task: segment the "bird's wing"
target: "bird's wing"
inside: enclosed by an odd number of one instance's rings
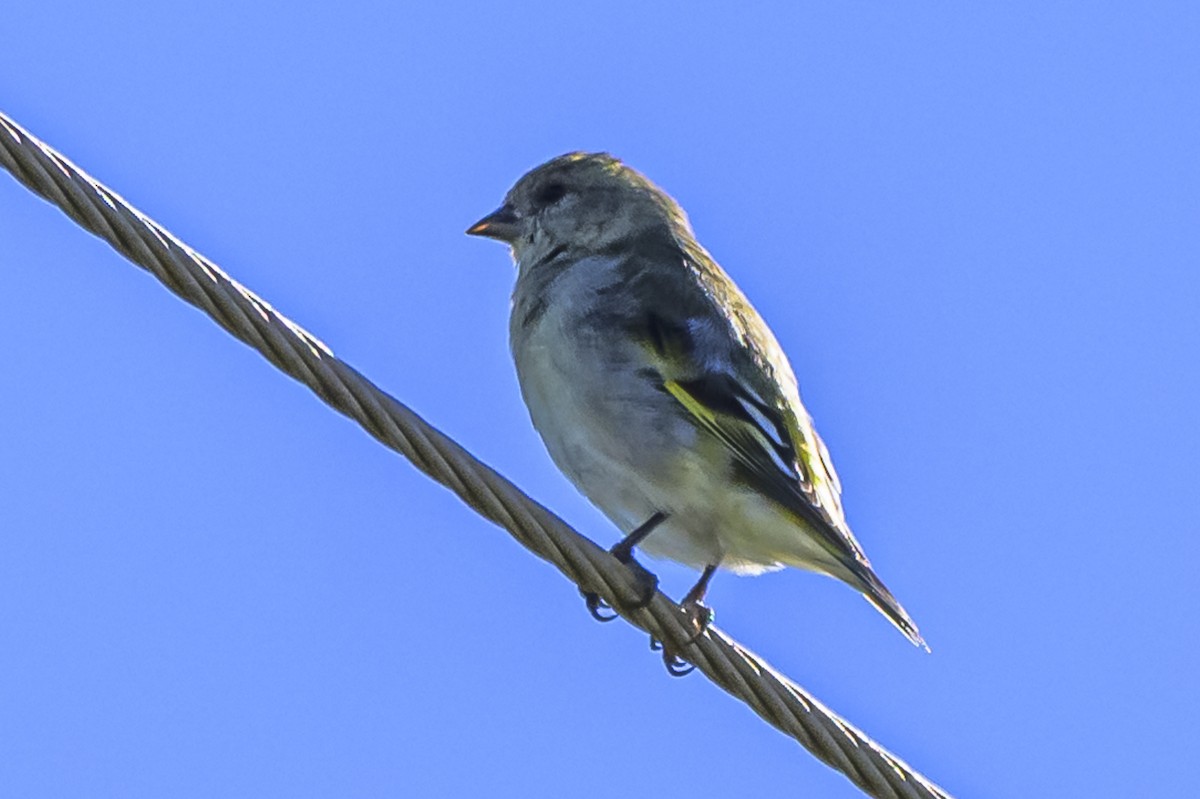
[[[820,543],[838,563],[865,565],[869,563],[844,519],[840,501],[840,485],[826,449],[794,391],[790,397],[786,383],[795,381],[775,340],[764,340],[745,330],[719,332],[720,340],[736,343],[720,357],[712,358],[713,347],[697,346],[696,337],[704,338],[703,324],[675,325],[651,314],[644,321],[645,339],[653,350],[664,389],[679,402],[696,425],[711,434],[731,452],[744,484],[768,497],[799,518],[818,535]],[[754,313],[747,303],[738,313]],[[722,317],[737,322],[736,314]],[[750,325],[751,330],[766,329],[758,325]]]
[[[626,294],[619,321],[633,328],[627,331],[643,344],[661,388],[678,402],[698,428],[706,431],[730,452],[740,481],[795,517],[841,569],[827,572],[856,588],[915,644],[925,645],[914,622],[874,572],[844,518],[840,498],[841,486],[827,451],[801,401],[790,365],[774,336],[743,295],[694,239],[682,236],[652,255],[662,258],[682,256],[690,278],[680,282],[678,273],[636,268],[639,258],[629,259],[633,267],[621,285]],[[663,296],[672,299],[671,307],[658,314]]]

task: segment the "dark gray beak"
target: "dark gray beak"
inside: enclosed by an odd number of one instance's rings
[[[510,244],[517,239],[520,234],[520,226],[518,218],[510,205],[506,204],[477,222],[466,230],[467,235],[483,236],[499,240]]]

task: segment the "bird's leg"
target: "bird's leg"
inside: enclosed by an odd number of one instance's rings
[[[611,548],[610,553],[623,563],[628,564],[632,562],[632,549],[638,545],[667,518],[667,514],[661,511],[656,511],[647,521],[640,525],[619,542]]]
[[[716,563],[706,566],[697,582],[684,598],[680,604],[686,612],[697,630],[688,643],[701,636],[713,620],[713,611],[702,603],[707,592],[708,586],[717,568]]]
[[[713,611],[702,603],[709,584],[717,568],[716,563],[706,566],[697,582],[680,603],[695,628],[695,632],[689,638],[687,643],[692,643],[701,636],[711,623],[713,616]],[[673,676],[685,676],[695,669],[695,666],[686,662],[674,651],[663,643],[651,637],[651,649],[655,651],[661,650],[664,662],[669,673]]]
[[[667,514],[657,510],[653,515],[610,549],[610,553],[630,569],[642,590],[638,601],[629,607],[638,610],[648,605],[657,589],[657,577],[642,566],[633,558],[633,549],[667,518]],[[616,613],[606,614],[602,611],[609,607],[596,593],[582,591],[589,612],[596,620],[604,622],[611,621],[617,617]]]

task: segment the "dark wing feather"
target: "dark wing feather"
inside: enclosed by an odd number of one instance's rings
[[[823,445],[814,447],[796,432],[783,412],[749,391],[732,376],[721,374],[709,374],[694,380],[666,380],[663,385],[691,415],[698,425],[712,434],[730,450],[746,485],[760,492],[797,516],[819,535],[822,545],[840,562],[867,563],[864,554],[841,518],[840,507],[833,509],[819,499],[826,492],[818,492],[816,486],[823,483],[836,492],[836,478],[830,476],[826,458],[820,456]]]

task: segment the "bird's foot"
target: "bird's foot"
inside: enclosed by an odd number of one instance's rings
[[[669,674],[675,677],[683,677],[695,670],[695,665],[688,662],[682,658],[656,638],[651,635],[650,642],[651,651],[661,651],[664,664]]]
[[[687,645],[693,644],[700,638],[712,623],[714,616],[713,611],[696,599],[685,599],[681,606],[693,631],[686,641]],[[651,636],[650,647],[652,651],[661,651],[665,666],[669,674],[679,677],[685,676],[695,670],[696,666],[683,659],[680,655],[657,638]]]
[[[609,622],[617,618],[618,614],[612,611],[611,606],[600,597],[597,593],[585,591],[581,589],[580,592],[585,600],[585,605],[590,615],[596,620],[600,622]]]
[[[617,557],[629,568],[638,586],[638,597],[632,603],[622,604],[622,609],[628,611],[639,610],[648,606],[657,592],[658,578],[628,554],[617,553]],[[605,622],[613,621],[619,615],[609,604],[596,593],[581,590],[587,608],[591,616],[598,621]]]
[[[695,630],[688,640],[689,644],[693,643],[703,635],[711,624],[715,615],[712,609],[702,603],[699,599],[686,600],[681,604],[690,624]]]

